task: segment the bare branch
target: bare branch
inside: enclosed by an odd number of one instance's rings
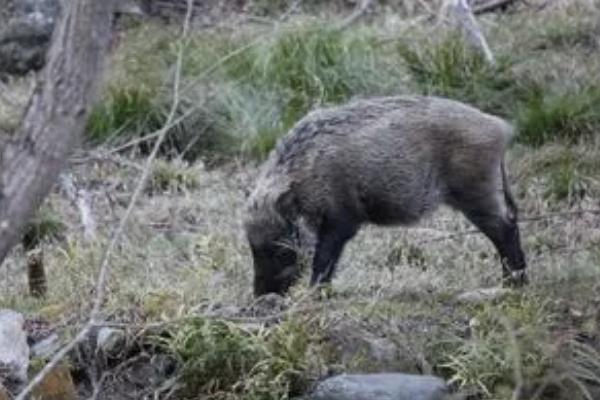
[[[473,9],[473,14],[477,15],[490,12],[493,12],[499,9],[507,6],[517,2],[519,0],[493,0],[483,4],[479,5]]]
[[[86,240],[91,240],[95,238],[96,224],[90,205],[90,193],[83,189],[77,189],[75,185],[71,174],[62,174],[60,178],[61,185],[72,203],[78,208],[81,220],[84,230],[84,236]]]

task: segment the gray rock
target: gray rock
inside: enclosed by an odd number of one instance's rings
[[[122,330],[113,328],[103,327],[98,331],[97,336],[97,348],[101,350],[106,354],[115,354],[122,350],[125,344],[126,339],[125,334]]]
[[[0,310],[0,382],[19,384],[26,382],[30,351],[27,342],[27,335],[23,328],[25,320],[21,314],[11,310]]]
[[[320,383],[310,398],[312,400],[444,400],[448,398],[448,390],[444,381],[439,378],[431,376],[401,374],[397,373],[383,373],[381,374],[351,375],[340,375],[326,380]]]
[[[31,346],[31,353],[33,357],[45,359],[49,359],[56,351],[60,349],[61,343],[57,334],[55,333],[50,334],[50,335],[39,341],[38,341]]]

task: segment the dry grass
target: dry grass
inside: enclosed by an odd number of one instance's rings
[[[378,336],[388,337],[410,351],[414,359],[472,389],[473,379],[480,379],[490,399],[509,384],[512,371],[510,354],[498,374],[484,379],[474,364],[457,365],[462,361],[476,362],[492,368],[496,350],[506,348],[507,334],[497,332],[476,344],[491,353],[481,359],[471,360],[483,353],[464,353],[468,343],[463,332],[470,318],[487,318],[505,311],[501,305],[490,304],[487,310],[457,305],[454,299],[458,293],[472,289],[497,286],[500,278],[500,267],[492,246],[481,234],[450,236],[473,228],[463,217],[445,208],[431,218],[412,228],[388,228],[366,227],[349,245],[342,259],[331,299],[318,302],[305,299],[306,279],[292,293],[292,303],[298,302],[297,307],[311,311],[297,314],[323,319],[334,325],[359,320]],[[251,292],[251,260],[241,227],[244,190],[251,183],[255,169],[234,167],[208,171],[199,164],[188,167],[174,164],[171,168],[184,168],[181,174],[194,174],[197,182],[191,187],[181,186],[175,173],[176,190],[154,191],[139,203],[114,261],[105,313],[125,323],[133,312],[138,322],[175,321],[212,310],[234,310],[234,315],[253,303]],[[529,260],[531,285],[515,297],[518,304],[508,311],[528,314],[540,301],[551,305],[543,311],[547,318],[555,317],[559,311],[577,315],[582,321],[563,320],[551,328],[555,335],[573,335],[594,321],[593,307],[600,301],[597,282],[600,277],[600,216],[591,214],[574,215],[561,213],[597,207],[599,183],[591,180],[588,192],[575,200],[548,198],[544,173],[531,174],[532,165],[539,165],[553,151],[518,154],[518,147],[513,153],[512,173],[520,178],[515,187],[524,217],[546,215],[541,220],[522,222],[524,244]],[[84,242],[76,209],[58,192],[47,203],[69,228],[64,242],[44,244],[50,292],[46,301],[28,300],[22,254],[17,250],[3,267],[1,307],[10,307],[41,315],[55,322],[85,316],[90,304],[80,299],[93,289],[96,268],[106,237],[122,213],[136,179],[137,170],[120,167],[110,163],[80,167],[75,173],[86,180],[94,197],[93,210],[99,221],[99,240],[92,243]],[[539,336],[537,332],[548,332],[548,324],[537,318],[516,316],[531,333],[518,340],[540,340],[534,354],[531,386],[540,384],[552,365],[553,355],[561,344],[552,336]],[[348,361],[343,368],[378,370],[377,361]],[[474,378],[459,378],[470,373]]]
[[[201,382],[185,382],[195,390],[224,390],[230,398],[266,399],[265,389],[284,392],[300,381],[320,377],[315,366],[346,370],[382,370],[383,364],[367,356],[348,359],[326,346],[336,341],[335,332],[358,332],[362,336],[389,339],[409,356],[416,371],[439,373],[479,399],[514,399],[516,389],[526,398],[553,399],[592,399],[598,393],[600,316],[600,214],[579,211],[600,209],[600,151],[597,125],[586,125],[587,137],[567,143],[556,140],[536,148],[516,144],[510,151],[510,174],[522,217],[522,236],[529,263],[531,285],[499,301],[469,306],[456,302],[456,295],[468,290],[499,285],[501,270],[492,245],[480,234],[467,233],[473,228],[462,216],[446,208],[411,228],[367,227],[346,247],[330,298],[317,300],[307,296],[305,278],[286,301],[286,324],[268,328],[258,314],[251,293],[251,257],[241,226],[244,193],[251,185],[257,169],[253,164],[233,162],[208,171],[201,162],[160,161],[114,256],[105,309],[109,320],[147,325],[158,321],[172,327],[172,340],[165,345],[181,359],[181,377],[207,373],[206,366],[231,356],[224,350],[212,359],[197,354],[194,349],[223,349],[217,333],[224,329],[235,345],[247,353],[257,368],[238,363],[232,373],[245,375],[239,380],[232,378],[208,388],[214,375]],[[69,323],[58,331],[66,335],[85,318],[96,275],[96,269],[112,228],[119,222],[139,177],[139,158],[116,156],[73,166],[73,174],[93,196],[92,209],[98,223],[97,240],[85,241],[76,208],[57,190],[45,205],[67,228],[64,237],[43,243],[49,290],[46,301],[29,299],[22,249],[16,249],[0,271],[0,305],[40,315],[56,323]],[[513,56],[510,77],[545,83],[550,94],[568,91],[574,93],[595,79],[600,58],[590,51],[588,28],[598,26],[586,16],[590,11],[584,3],[568,6],[556,1],[557,7],[538,12],[484,18],[482,23],[497,54]],[[243,127],[272,114],[257,115],[244,101],[232,101],[236,111],[227,126]],[[251,324],[212,325],[204,319],[185,319],[211,314],[250,318]],[[482,83],[467,93],[485,104],[500,104],[494,88]],[[13,130],[16,113],[0,106],[0,130]],[[392,82],[420,90],[408,70]],[[387,19],[376,34],[389,37],[393,24]],[[267,96],[267,106],[272,100],[256,81],[251,95]],[[24,82],[12,82],[15,93],[24,93]],[[381,48],[389,52],[396,44],[390,40]],[[406,28],[405,32],[423,35],[422,29]],[[153,68],[150,81],[163,79]],[[311,329],[310,335],[293,323]],[[191,337],[197,347],[187,348]],[[238,96],[237,86],[227,86]],[[398,362],[393,368],[409,368]],[[260,138],[272,143],[273,136]],[[217,77],[229,71],[219,70]]]

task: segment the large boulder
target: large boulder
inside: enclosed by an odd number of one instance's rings
[[[447,387],[444,381],[439,378],[431,376],[413,375],[394,373],[382,373],[380,374],[348,375],[340,375],[326,380],[320,383],[310,398],[312,400],[447,400],[449,395]]]
[[[11,310],[0,310],[0,384],[13,389],[27,381],[27,372],[29,365],[29,347],[27,341],[27,336],[23,326],[25,321],[23,315]]]

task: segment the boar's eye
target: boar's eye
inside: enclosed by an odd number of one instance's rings
[[[282,246],[278,246],[278,247],[275,251],[275,255],[278,262],[278,263],[282,264],[286,266],[293,264],[296,260],[296,252],[292,249],[288,247]]]

